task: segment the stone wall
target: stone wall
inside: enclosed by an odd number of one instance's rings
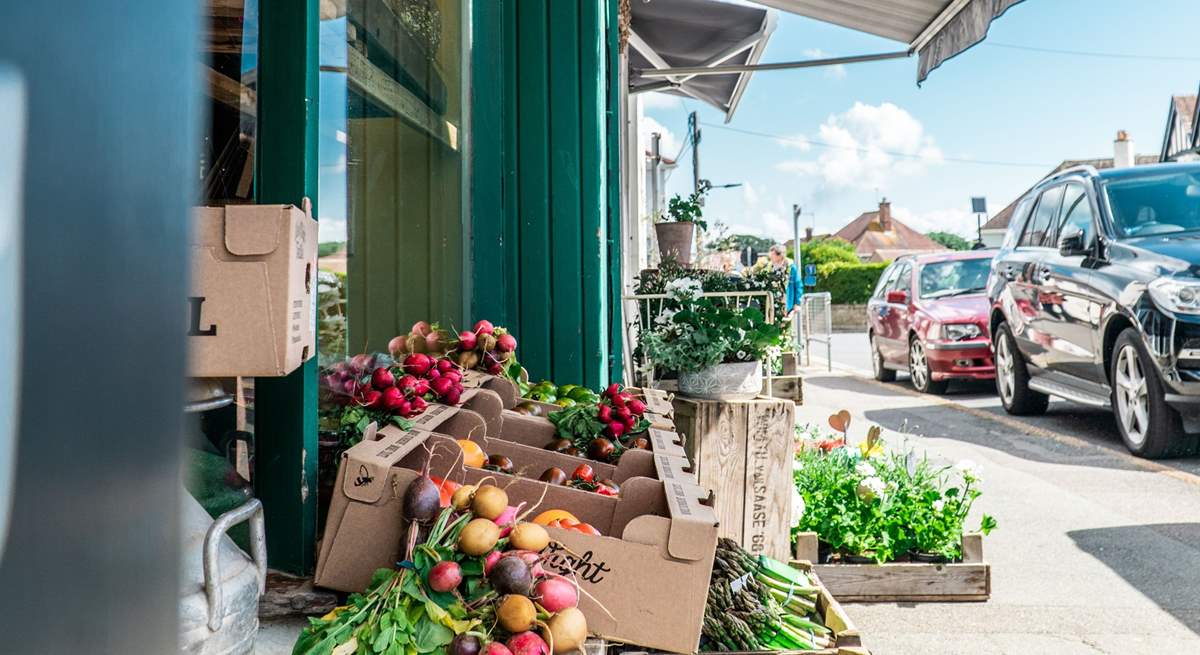
[[[832,308],[832,327],[834,332],[865,332],[867,328],[867,306],[863,304],[834,304]]]

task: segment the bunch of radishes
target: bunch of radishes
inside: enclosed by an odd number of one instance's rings
[[[502,375],[505,366],[514,355],[517,345],[516,339],[504,328],[494,326],[489,320],[479,320],[472,330],[460,332],[455,356],[459,365],[466,369],[478,368],[492,375]]]
[[[388,344],[388,349],[393,358],[399,360],[411,353],[419,353],[437,356],[444,355],[454,349],[456,345],[452,332],[423,320],[415,323],[408,334],[394,337]]]
[[[623,388],[620,384],[614,383],[601,393],[601,400],[597,407],[597,417],[605,426],[605,434],[612,439],[621,439],[624,435],[632,433],[642,420],[646,409],[645,404]]]
[[[423,353],[412,353],[405,358],[401,365],[396,365],[383,355],[358,355],[346,362],[341,362],[331,367],[322,380],[323,385],[329,392],[330,399],[342,405],[355,405],[405,418],[411,418],[423,412],[431,401],[455,406],[459,403],[463,392],[462,374],[453,361],[445,357],[435,358]]]

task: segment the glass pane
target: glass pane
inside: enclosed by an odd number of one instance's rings
[[[461,329],[465,322],[469,261],[466,236],[464,194],[464,21],[466,0],[365,0],[347,4],[323,3],[321,31],[320,203],[323,281],[329,286],[328,305],[322,304],[321,353],[331,356],[364,349],[383,350],[388,340],[422,319]]]
[[[1036,209],[1025,230],[1024,236],[1021,241],[1021,246],[1040,247],[1047,231],[1052,229],[1052,225],[1058,215],[1064,190],[1064,186],[1056,186],[1042,193]]]
[[[256,95],[258,40],[258,0],[210,0],[207,4],[207,27],[203,48],[201,73],[208,97],[208,123],[202,137],[200,167],[202,204],[210,206],[254,202],[254,144],[256,133]]]

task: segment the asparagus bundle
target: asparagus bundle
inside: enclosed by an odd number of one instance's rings
[[[722,538],[718,543],[710,585],[702,633],[710,650],[728,651],[783,650],[817,650],[833,646],[831,631],[823,625],[816,611],[817,588],[806,573],[770,558],[753,556],[731,540]]]

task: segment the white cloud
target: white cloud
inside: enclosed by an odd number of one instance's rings
[[[946,208],[926,211],[914,211],[902,206],[892,205],[892,212],[893,216],[910,227],[920,232],[941,231],[951,232],[972,240],[976,235],[976,216],[965,209]]]
[[[650,110],[661,109],[678,109],[681,105],[681,99],[680,97],[658,92],[648,92],[639,94],[643,108]]]
[[[943,155],[931,136],[927,135],[921,122],[906,111],[890,102],[875,106],[857,102],[847,112],[829,116],[811,140],[823,148],[816,160],[790,160],[776,164],[776,169],[801,175],[819,175],[826,190],[849,189],[886,189],[896,178],[920,176],[932,164],[941,163]]]
[[[345,241],[347,238],[347,226],[345,218],[325,217],[319,217],[318,224],[318,242]]]
[[[845,65],[841,64],[827,66],[822,68],[825,77],[833,79],[844,79],[847,75],[847,71]],[[818,48],[813,48],[802,51],[804,55],[812,59],[824,59],[832,56]]]
[[[639,130],[642,141],[648,150],[651,139],[651,134],[655,132],[661,134],[660,145],[660,152],[667,157],[674,157],[679,150],[679,140],[671,131],[654,118],[643,115],[639,123]]]
[[[808,137],[802,134],[794,135],[778,139],[777,142],[782,146],[795,149],[804,152],[811,150],[812,145]]]
[[[748,206],[753,206],[757,204],[759,200],[759,195],[752,183],[745,182],[741,188],[744,202]]]
[[[347,157],[344,151],[333,163],[320,166],[320,170],[322,173],[333,174],[341,174],[346,172],[347,168]]]

